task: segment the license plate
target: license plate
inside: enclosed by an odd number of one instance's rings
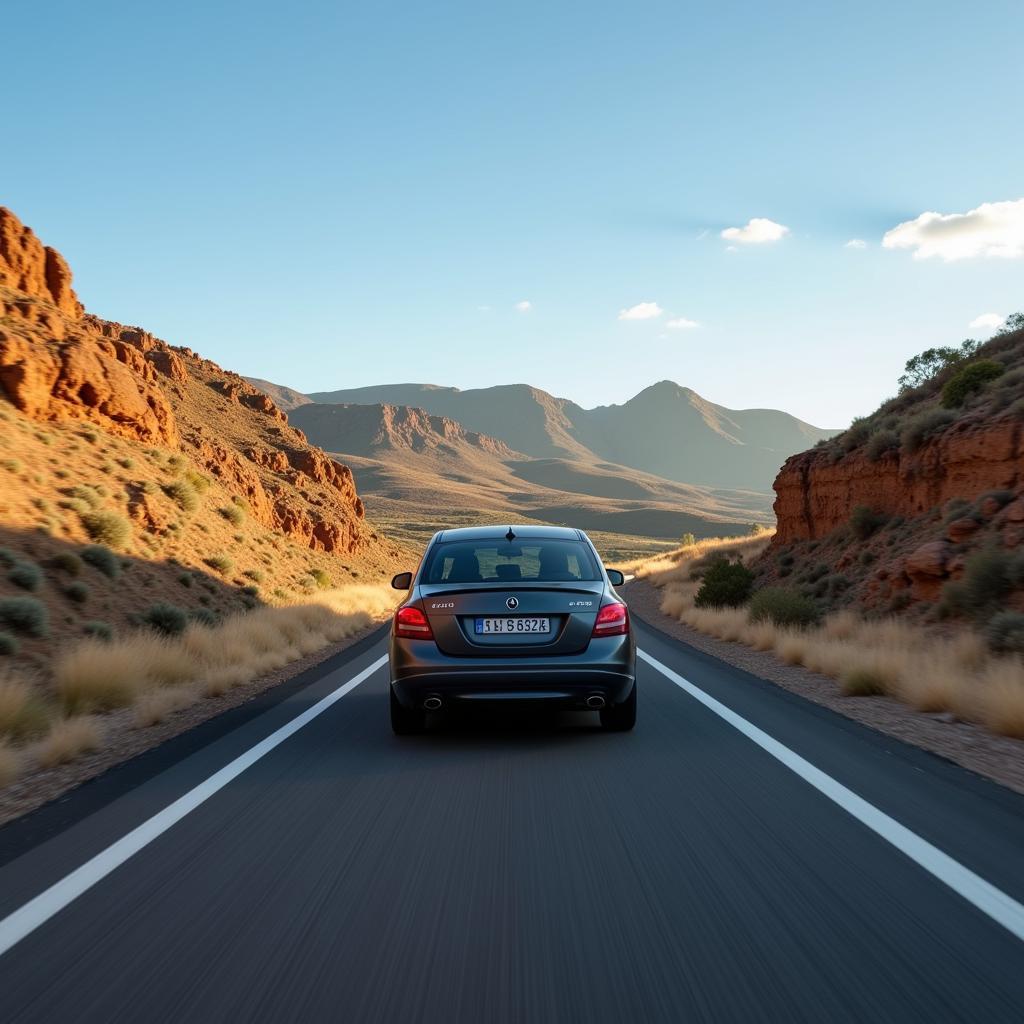
[[[476,635],[507,634],[542,634],[551,632],[550,619],[546,617],[512,617],[494,618],[475,618],[475,631]]]

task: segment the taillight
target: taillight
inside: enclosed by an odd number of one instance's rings
[[[394,635],[401,638],[424,639],[433,639],[432,630],[423,611],[413,606],[404,606],[399,608],[395,616],[394,627]]]
[[[600,608],[592,632],[592,636],[608,636],[629,634],[629,617],[627,607],[620,603],[611,603]]]

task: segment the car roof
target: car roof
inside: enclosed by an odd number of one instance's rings
[[[435,541],[496,540],[505,539],[510,529],[517,539],[535,539],[542,538],[551,539],[580,540],[584,538],[582,531],[573,528],[552,526],[530,525],[512,525],[486,525],[442,530],[435,534]]]

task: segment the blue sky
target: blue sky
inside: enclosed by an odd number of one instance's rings
[[[409,380],[473,387],[524,380],[588,406],[623,401],[649,383],[669,377],[728,407],[781,407],[820,425],[841,426],[891,394],[904,360],[924,347],[991,333],[969,322],[1024,307],[1024,138],[1019,119],[1024,97],[1024,6],[1018,2],[932,3],[441,3],[229,3],[17,5],[4,13],[8,118],[4,133],[0,200],[69,258],[87,308],[196,349],[224,366],[310,391]],[[997,202],[971,217],[924,224],[922,213],[963,214]]]

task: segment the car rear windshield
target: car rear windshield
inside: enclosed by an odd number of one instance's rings
[[[500,540],[493,541],[474,541],[442,542],[431,550],[423,579],[426,583],[492,583],[593,581],[601,578],[594,558],[589,548],[583,542],[557,539],[538,539],[523,543]]]

